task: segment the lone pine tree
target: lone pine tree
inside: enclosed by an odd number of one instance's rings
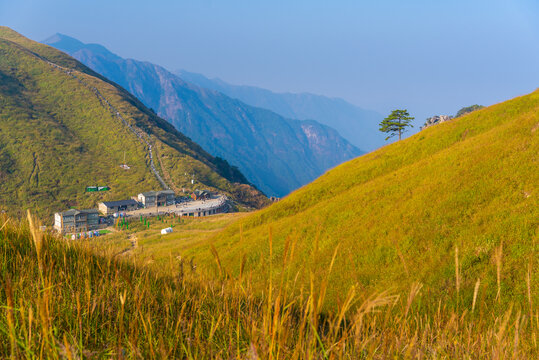
[[[398,134],[399,140],[401,140],[401,135],[405,132],[407,127],[413,127],[410,123],[415,117],[411,117],[407,110],[401,110],[397,109],[392,111],[390,115],[383,120],[380,124],[379,130],[389,134],[386,140]]]

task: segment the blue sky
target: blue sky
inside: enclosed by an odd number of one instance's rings
[[[223,79],[231,83],[261,86],[275,91],[310,92],[343,98],[357,105],[386,113],[395,108],[406,108],[422,122],[426,116],[437,114],[453,114],[462,106],[478,103],[487,105],[530,92],[539,87],[539,1],[535,0],[407,0],[350,1],[342,0],[222,0],[156,0],[150,1],[128,0],[0,0],[0,22],[35,40],[42,40],[56,32],[72,36],[84,42],[100,43],[121,56],[154,62],[172,70],[180,68]]]

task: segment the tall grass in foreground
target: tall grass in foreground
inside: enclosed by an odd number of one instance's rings
[[[318,289],[313,286],[303,289],[295,289],[295,280],[282,275],[278,282],[269,284],[264,296],[255,296],[249,274],[241,271],[239,278],[232,278],[223,267],[219,279],[206,279],[187,263],[171,259],[167,276],[140,267],[135,260],[131,263],[106,254],[97,255],[85,246],[42,234],[29,215],[29,226],[0,218],[0,267],[1,277],[0,358],[144,358],[280,359],[461,358],[538,358],[539,311],[532,301],[532,266],[528,270],[526,280],[529,302],[525,308],[514,306],[496,314],[495,307],[477,298],[481,284],[478,280],[473,296],[473,306],[469,308],[460,302],[458,310],[425,295],[423,284],[415,283],[407,294],[396,294],[388,291],[367,296],[354,287],[349,289],[335,312],[322,313],[329,276]],[[294,252],[294,243],[286,245],[282,265],[283,269]],[[219,255],[215,250],[214,255],[219,265]],[[281,271],[273,267],[267,271]],[[327,274],[332,271],[333,260]]]

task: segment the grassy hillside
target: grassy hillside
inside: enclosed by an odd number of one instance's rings
[[[287,119],[271,111],[251,106],[216,91],[205,89],[184,80],[155,64],[131,59],[123,59],[97,44],[85,44],[67,36],[56,34],[44,42],[66,52],[102,75],[122,86],[182,132],[204,147],[208,151],[236,165],[249,180],[268,195],[283,196],[318,177],[326,170],[364,153],[345,140],[332,128],[313,121],[302,121]]]
[[[44,218],[51,216],[53,211],[73,206],[90,207],[102,200],[124,198],[142,191],[161,188],[160,184],[150,170],[149,144],[152,145],[155,167],[172,189],[191,188],[189,174],[196,173],[197,187],[217,189],[250,206],[262,206],[267,200],[259,192],[234,182],[246,180],[241,173],[214,158],[163,120],[159,118],[123,89],[103,79],[72,58],[50,47],[33,42],[2,26],[0,30],[0,176],[2,183],[0,190],[0,206],[11,211],[18,211],[31,206]],[[86,194],[84,188],[91,185],[109,185],[113,190],[104,194]],[[125,154],[130,170],[120,169]],[[115,112],[119,113],[126,123],[122,122]]]
[[[248,215],[248,212],[238,212],[198,218],[190,217],[178,217],[173,215],[162,215],[158,218],[154,217],[141,222],[140,218],[129,218],[127,228],[120,223],[111,228],[112,233],[102,237],[88,239],[88,244],[100,251],[109,251],[130,258],[134,258],[142,264],[151,265],[154,270],[159,271],[173,259],[183,255],[184,251],[203,242],[235,221]],[[160,234],[160,230],[169,226],[173,228],[173,232],[165,235]]]
[[[263,296],[255,296],[254,281],[247,276],[238,280],[224,276],[212,279],[207,278],[188,262],[169,257],[169,264],[161,264],[158,274],[134,261],[124,262],[117,254],[92,252],[83,242],[68,242],[39,232],[34,219],[28,224],[0,215],[0,311],[0,358],[76,359],[81,358],[204,359],[309,359],[462,358],[536,358],[538,351],[536,336],[539,323],[534,322],[538,314],[533,307],[535,316],[530,319],[525,311],[507,311],[499,313],[491,309],[455,311],[445,303],[435,301],[433,310],[417,285],[401,297],[386,292],[375,294],[362,301],[357,289],[348,290],[345,301],[333,312],[321,312],[325,302],[324,294],[332,268],[319,273],[325,279],[321,288],[307,287],[301,294],[293,295],[293,283],[283,280],[269,285]]]
[[[282,276],[294,280],[297,289],[322,286],[324,273],[336,254],[327,294],[330,305],[342,304],[352,285],[365,294],[387,290],[404,291],[417,282],[422,284],[427,304],[433,299],[447,301],[454,307],[472,308],[474,294],[484,310],[495,307],[505,311],[511,302],[523,310],[539,302],[538,246],[539,240],[539,92],[535,92],[427,129],[407,139],[351,161],[336,168],[272,206],[242,219],[202,245],[185,252],[184,256],[194,256],[203,268],[229,272],[233,277],[246,272],[263,288],[270,278],[275,281]],[[219,257],[221,269],[215,263],[215,252]],[[280,265],[285,259],[288,265],[283,270]]]

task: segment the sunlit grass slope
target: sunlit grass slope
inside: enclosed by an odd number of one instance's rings
[[[537,359],[537,332],[539,325],[536,305],[531,303],[527,309],[509,309],[501,311],[480,304],[454,309],[451,305],[427,294],[420,284],[414,284],[405,293],[393,294],[386,292],[365,296],[352,287],[345,295],[345,300],[334,311],[322,312],[326,300],[324,294],[330,283],[331,266],[318,274],[323,278],[322,287],[310,287],[295,295],[293,281],[281,280],[268,285],[262,296],[256,290],[256,281],[245,274],[238,279],[224,276],[209,279],[192,262],[171,258],[155,272],[134,259],[122,262],[123,256],[89,247],[87,242],[67,241],[41,233],[35,221],[19,222],[0,214],[0,343],[0,358],[27,359],[79,359],[83,358],[162,359],[382,359],[390,358],[407,359],[508,358]]]
[[[434,299],[445,299],[456,306],[460,296],[460,305],[471,306],[475,287],[478,283],[478,299],[486,306],[507,306],[511,301],[524,306],[531,296],[536,304],[539,300],[538,244],[539,208],[539,92],[535,92],[427,129],[407,139],[351,161],[329,171],[318,179],[268,208],[253,214],[232,225],[203,246],[189,250],[205,268],[217,268],[210,246],[215,247],[224,271],[236,277],[241,271],[248,273],[261,284],[267,284],[271,267],[273,281],[284,274],[299,287],[320,286],[322,274],[329,266],[333,252],[337,253],[328,289],[328,297],[334,305],[340,303],[353,284],[366,294],[384,290],[399,291],[418,281],[424,285],[423,291]],[[528,289],[526,277],[530,269],[531,293]],[[279,266],[286,256],[288,265],[283,269]],[[272,231],[272,250],[268,239]]]
[[[87,239],[88,244],[99,251],[106,250],[119,254],[126,258],[133,259],[144,265],[149,265],[153,269],[158,271],[172,259],[176,260],[182,257],[186,250],[197,246],[220,231],[233,222],[245,217],[248,213],[244,212],[231,213],[198,218],[167,215],[146,219],[141,222],[139,218],[128,218],[127,227],[120,222],[114,226],[114,232],[102,237]],[[161,234],[160,230],[167,227],[173,227],[173,232],[165,235]],[[187,257],[185,261],[191,261]]]
[[[30,40],[5,27],[0,27],[0,181],[0,208],[16,212],[31,206],[41,217],[51,219],[52,213],[72,206],[83,207],[95,206],[98,201],[109,199],[120,199],[153,189],[159,189],[160,185],[150,170],[147,146],[138,139],[97,95],[96,90],[121,113],[124,119],[153,144],[155,165],[168,184],[174,188],[190,187],[190,179],[185,174],[196,173],[197,187],[217,189],[245,204],[255,206],[265,200],[259,193],[235,184],[240,175],[225,164],[218,167],[215,159],[165,121],[159,118],[123,89],[103,79],[75,60],[57,50]],[[109,185],[112,192],[87,194],[84,187],[92,185]],[[124,162],[124,152],[126,163],[132,167],[129,171],[118,167]],[[46,59],[61,67],[50,66]]]

